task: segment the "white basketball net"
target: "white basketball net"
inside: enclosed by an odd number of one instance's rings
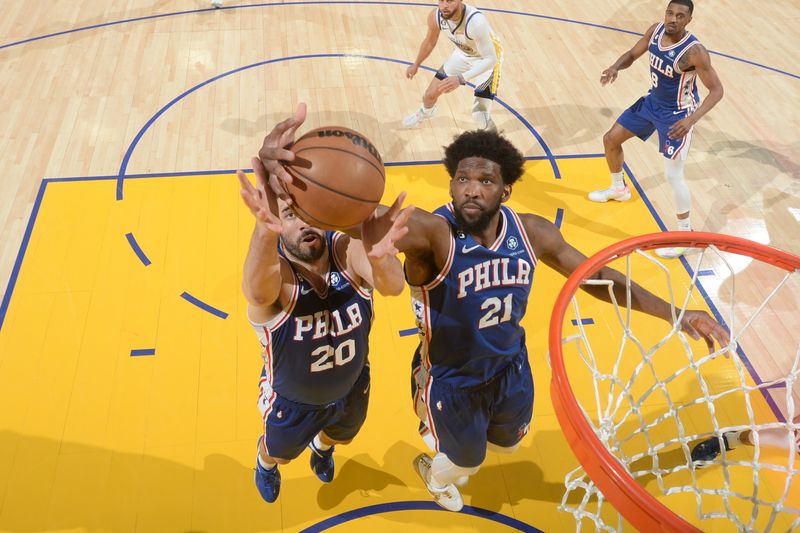
[[[578,299],[586,307],[591,297],[578,294],[571,298],[575,321],[566,313],[563,332],[576,332],[563,340],[564,359],[577,401],[599,440],[640,485],[680,516],[704,530],[787,531],[800,527],[800,477],[793,481],[800,468],[800,458],[795,457],[795,431],[800,425],[793,423],[800,411],[794,394],[800,392],[800,321],[796,306],[800,305],[800,270],[790,273],[742,255],[727,253],[712,246],[688,256],[694,272],[691,282],[680,281],[685,287],[674,287],[668,268],[655,255],[637,250],[623,259],[625,268],[613,265],[626,274],[629,295],[631,278],[640,283],[642,270],[649,281],[642,284],[652,290],[665,279],[673,314],[673,325],[661,321],[664,330],[654,331],[649,321],[647,331],[634,332],[632,325],[643,316],[617,304],[610,281],[586,281],[590,284],[607,285],[614,304],[615,316],[608,313],[607,328],[584,324]],[[631,527],[605,498],[580,466],[565,477],[566,491],[559,509],[575,515],[577,530],[618,531]],[[712,279],[701,278],[703,288],[715,284],[716,304],[731,332],[731,345],[710,354],[693,352],[689,339],[677,326],[686,309],[705,308],[698,291],[698,273],[708,273],[710,266],[715,273]],[[741,445],[728,452],[722,445],[720,454],[711,461],[692,462],[690,453],[697,443],[714,437],[721,446],[724,432],[751,429],[753,446]],[[722,352],[733,353],[742,345],[751,361],[773,356],[776,345],[785,351],[781,370],[757,384],[739,354],[724,359]],[[773,271],[757,303],[749,285],[736,286],[737,277],[746,277],[754,267]],[[775,439],[776,429],[787,439],[783,448],[760,445],[766,429]],[[754,335],[775,338],[768,350],[748,348]],[[584,383],[591,380],[595,387],[577,387],[575,378],[582,373]],[[613,351],[609,349],[609,330],[616,339]],[[774,413],[776,406],[788,422],[781,422]],[[737,302],[737,289],[743,293],[742,302]],[[780,332],[769,329],[780,322]]]

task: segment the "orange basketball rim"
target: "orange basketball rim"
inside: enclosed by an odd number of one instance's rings
[[[599,440],[578,404],[566,370],[562,349],[562,328],[566,310],[581,284],[610,262],[638,250],[646,251],[657,248],[685,246],[700,249],[713,245],[721,251],[744,255],[790,272],[800,269],[800,257],[763,244],[732,236],[702,232],[663,232],[630,238],[609,246],[584,261],[567,280],[556,301],[551,318],[549,336],[549,348],[552,371],[551,397],[559,423],[572,450],[588,475],[607,499],[628,522],[641,531],[700,532],[697,528],[676,514],[638,484],[629,473]]]

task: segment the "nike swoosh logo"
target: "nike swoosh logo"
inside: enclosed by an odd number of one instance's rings
[[[673,111],[673,115],[675,115],[680,114],[685,112],[684,110],[680,110],[678,111]]]
[[[301,288],[300,291],[301,295],[306,295],[310,293],[313,289],[309,287],[310,288]]]
[[[480,247],[480,245],[476,245],[471,247],[467,247],[465,244],[462,248],[462,253],[466,254]]]

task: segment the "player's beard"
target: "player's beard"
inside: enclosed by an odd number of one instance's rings
[[[480,233],[487,229],[492,219],[499,210],[502,202],[499,198],[495,205],[487,207],[481,207],[481,212],[477,217],[471,220],[467,220],[462,213],[462,207],[455,207],[454,212],[456,220],[460,228],[468,233],[473,234]]]
[[[286,250],[292,257],[305,262],[312,262],[321,258],[325,251],[326,245],[324,234],[321,235],[317,232],[310,230],[302,232],[295,240],[281,239]],[[316,245],[311,245],[303,243],[303,239],[311,235],[318,237],[321,242]]]

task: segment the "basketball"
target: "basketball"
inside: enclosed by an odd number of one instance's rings
[[[295,161],[283,163],[293,182],[287,187],[294,201],[294,208],[298,216],[314,226],[323,229],[344,229],[358,225],[372,213],[382,197],[385,184],[385,172],[380,154],[371,142],[363,135],[353,130],[337,126],[329,126],[311,130],[298,139],[288,148],[295,153]]]

